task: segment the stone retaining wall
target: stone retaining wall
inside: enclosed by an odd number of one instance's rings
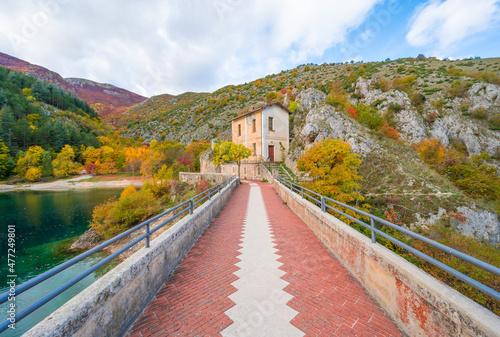
[[[206,173],[186,172],[179,172],[179,180],[186,183],[193,184],[198,183],[201,179],[211,183],[212,185],[216,185],[233,176],[229,174],[211,173]]]
[[[124,261],[49,316],[25,334],[26,337],[57,336],[123,336],[145,307],[151,300],[178,264],[191,248],[208,225],[223,207],[235,188],[239,185],[240,181],[236,180],[194,211],[194,215],[187,215],[174,225],[151,242],[150,248],[143,248]]]
[[[411,336],[500,336],[500,318],[488,310],[439,281],[404,259],[379,244],[374,243],[368,238],[333,216],[294,193],[277,181],[274,181],[274,187],[282,199],[309,227],[323,243],[359,281],[387,312],[404,332]]]

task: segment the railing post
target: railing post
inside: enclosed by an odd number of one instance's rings
[[[208,198],[210,201],[211,197],[211,189],[208,189]]]
[[[326,208],[325,199],[322,195],[321,198],[321,210],[324,212],[326,212]]]
[[[301,185],[301,195],[303,199],[304,197],[304,189]]]
[[[192,215],[193,213],[194,205],[192,197],[189,201],[189,214]]]
[[[220,193],[221,187],[219,183],[218,188],[218,193]]]
[[[150,226],[149,222],[146,226],[146,234],[147,232],[146,241],[146,246],[144,247],[149,248],[150,246]]]
[[[371,230],[371,235],[372,243],[376,243],[377,242],[376,238],[375,227],[376,229],[375,224],[375,220],[372,218],[370,218]]]

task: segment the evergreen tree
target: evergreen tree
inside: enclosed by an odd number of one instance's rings
[[[52,155],[52,153],[48,151],[44,151],[42,154],[42,176],[52,176],[53,174]]]
[[[0,137],[5,143],[8,148],[13,148],[13,127],[15,122],[12,110],[9,106],[4,106],[0,111]]]

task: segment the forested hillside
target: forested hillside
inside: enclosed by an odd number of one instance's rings
[[[72,150],[73,159],[77,150],[89,147],[99,147],[101,143],[100,138],[110,133],[110,128],[104,124],[93,109],[86,103],[51,84],[5,68],[0,67],[0,179],[16,173],[24,177],[30,167],[39,167],[41,171],[29,177],[42,176],[42,161],[44,156],[46,163],[50,163],[65,146],[69,146]],[[16,171],[16,165],[22,157],[26,159],[20,162],[26,167]],[[48,167],[44,175],[53,175],[53,169]]]
[[[53,85],[5,68],[0,67],[0,137],[11,152],[15,154],[19,150],[26,150],[33,145],[38,145],[58,152],[66,144],[73,146],[98,146],[99,142],[96,137],[104,135],[108,130],[94,111],[89,105],[72,95],[67,94],[62,90]]]
[[[109,84],[99,83],[85,79],[73,78],[64,78],[57,73],[43,67],[36,65],[30,63],[0,52],[0,66],[25,74],[51,84],[77,97],[81,100],[88,103],[93,110],[102,118],[111,125],[116,126],[120,125],[121,117],[121,112],[127,108],[146,99],[145,97],[124,89]]]

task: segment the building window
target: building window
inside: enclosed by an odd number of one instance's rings
[[[238,136],[241,136],[241,124],[238,124]]]
[[[256,155],[256,143],[253,143],[252,146],[253,154]]]
[[[274,131],[273,121],[274,119],[273,117],[269,117],[268,119],[268,123],[269,131]]]
[[[256,132],[256,119],[253,119],[252,122],[252,132]]]

